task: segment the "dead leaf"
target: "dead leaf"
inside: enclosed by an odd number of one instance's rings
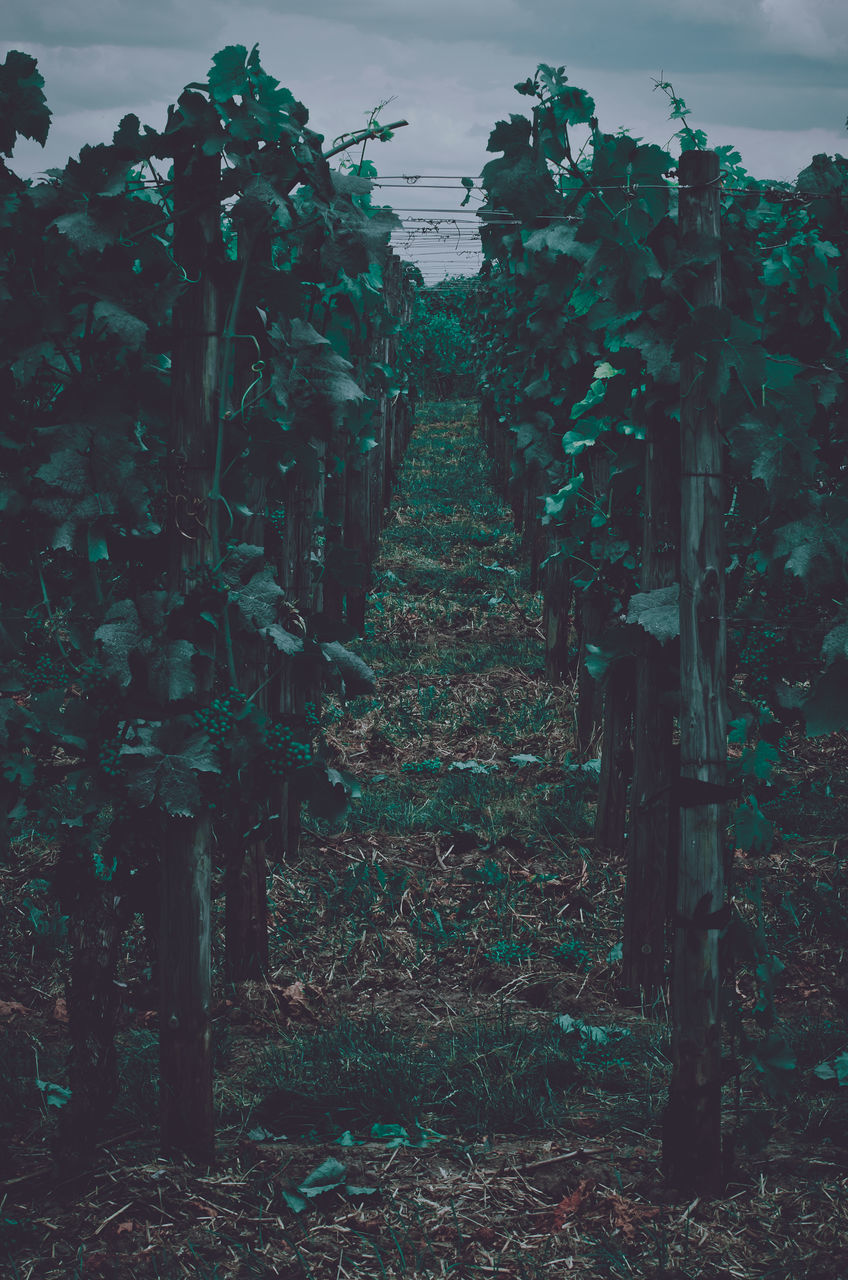
[[[592,1194],[595,1184],[589,1180],[581,1180],[576,1189],[562,1199],[553,1211],[551,1230],[556,1231],[561,1230],[566,1220],[580,1211],[584,1203]]]
[[[211,1206],[197,1199],[193,1199],[188,1201],[189,1204],[198,1208],[201,1212],[203,1216],[213,1219],[218,1216],[218,1210]]]
[[[274,987],[282,1012],[288,1017],[294,1020],[304,1019],[312,1021],[316,1021],[316,1015],[311,1006],[308,998],[320,998],[320,992],[312,986],[306,986],[303,982],[298,980],[284,988]]]
[[[628,1240],[634,1239],[638,1228],[643,1222],[655,1219],[661,1214],[659,1207],[635,1204],[626,1200],[619,1196],[614,1195],[606,1198],[604,1204],[610,1211],[614,1227],[618,1228]]]
[[[4,1001],[0,1000],[0,1021],[11,1021],[17,1016],[30,1016],[32,1011],[21,1003],[17,1001]]]
[[[117,1224],[116,1235],[131,1233],[135,1228],[134,1220],[126,1220]]]
[[[64,997],[59,997],[56,1001],[53,1010],[53,1018],[58,1022],[64,1024],[68,1024],[69,1020],[67,1005],[66,1001]]]

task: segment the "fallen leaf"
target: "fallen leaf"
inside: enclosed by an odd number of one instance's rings
[[[69,1023],[69,1018],[66,1000],[62,997],[58,997],[55,1003],[53,1011],[53,1018],[58,1022],[65,1024]]]
[[[4,1001],[0,1000],[0,1020],[5,1021],[10,1021],[19,1015],[27,1016],[31,1014],[31,1010],[18,1001]]]
[[[659,1207],[635,1204],[626,1200],[619,1196],[614,1195],[607,1198],[604,1203],[610,1211],[614,1227],[618,1228],[629,1241],[636,1237],[637,1229],[643,1222],[655,1219],[659,1216],[660,1211]]]
[[[309,998],[320,997],[320,993],[313,986],[306,986],[303,982],[298,980],[284,988],[274,987],[275,993],[279,1002],[281,1010],[286,1016],[294,1020],[305,1019],[312,1021],[316,1020],[316,1015],[309,1002]]]
[[[188,1203],[198,1208],[206,1216],[210,1218],[214,1218],[218,1216],[218,1211],[211,1206],[197,1199],[188,1200]]]
[[[588,1180],[581,1180],[576,1189],[571,1193],[563,1198],[555,1208],[553,1212],[551,1231],[557,1231],[561,1230],[566,1219],[579,1212],[585,1202],[594,1190],[594,1183]]]
[[[116,1230],[116,1235],[130,1233],[134,1230],[135,1225],[133,1220],[126,1220],[118,1224]]]

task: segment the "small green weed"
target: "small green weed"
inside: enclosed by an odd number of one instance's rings
[[[501,939],[490,946],[484,954],[486,958],[493,963],[505,965],[519,965],[527,962],[533,957],[533,949],[530,943],[515,940]]]

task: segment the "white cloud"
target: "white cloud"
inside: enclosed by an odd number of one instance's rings
[[[848,7],[843,0],[760,0],[760,7],[770,41],[776,48],[803,54],[811,58],[829,61],[842,61],[848,53]]]
[[[168,49],[178,47],[189,48],[214,37],[221,24],[222,0],[137,0],[57,0],[4,0],[3,37],[7,45],[34,44],[46,47],[84,47],[90,44]]]

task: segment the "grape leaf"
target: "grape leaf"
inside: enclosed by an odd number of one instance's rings
[[[105,620],[94,632],[95,639],[100,645],[101,661],[105,672],[116,680],[120,687],[125,688],[131,681],[130,656],[139,646],[141,635],[138,611],[132,600],[126,599],[113,604],[107,612]]]
[[[834,732],[848,727],[848,661],[844,658],[836,658],[822,675],[811,695],[803,705],[807,736],[812,737]]]
[[[44,81],[37,69],[37,61],[30,54],[11,49],[0,67],[0,154],[12,156],[17,135],[37,141],[43,147],[47,138],[51,116],[43,91]]]
[[[773,825],[762,813],[755,797],[751,795],[746,802],[739,805],[736,810],[734,822],[736,843],[739,848],[754,853],[763,853],[769,851],[773,838]]]
[[[632,595],[629,602],[626,623],[638,625],[664,644],[679,635],[679,584],[675,583],[668,586],[655,589],[649,592],[637,592]]]

